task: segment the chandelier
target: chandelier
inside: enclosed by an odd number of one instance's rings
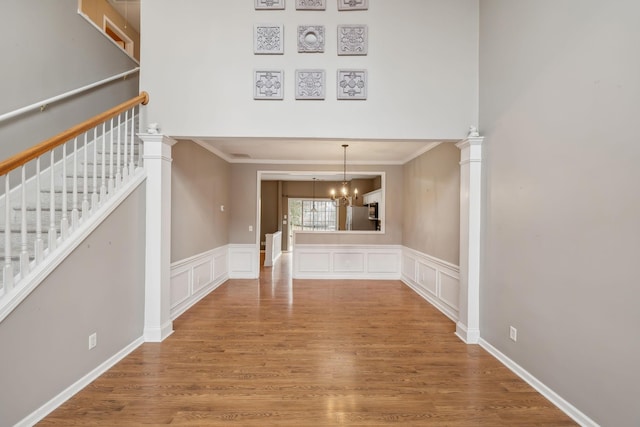
[[[351,206],[352,200],[353,199],[357,200],[358,196],[358,190],[354,188],[354,193],[353,198],[349,193],[347,186],[348,182],[346,176],[346,150],[348,146],[347,144],[343,144],[344,157],[343,168],[343,176],[342,187],[339,195],[336,195],[335,189],[331,189],[331,199],[335,204],[336,208],[341,205],[346,206]]]

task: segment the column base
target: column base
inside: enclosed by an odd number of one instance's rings
[[[456,325],[456,330],[455,334],[466,344],[478,344],[480,339],[480,329],[468,329],[463,323],[459,322]]]
[[[172,320],[159,327],[145,327],[144,332],[144,338],[145,342],[162,342],[174,332],[173,329]]]

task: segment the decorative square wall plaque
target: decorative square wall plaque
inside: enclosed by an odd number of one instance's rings
[[[368,27],[365,25],[338,25],[338,55],[367,55],[368,51]]]
[[[324,52],[325,42],[325,26],[298,26],[298,52],[303,53],[313,53]]]
[[[326,0],[296,0],[296,10],[326,10]]]
[[[254,54],[284,54],[284,35],[283,37],[284,32],[283,25],[275,24],[256,24],[254,27]]]
[[[367,87],[368,83],[366,70],[338,70],[337,75],[337,99],[342,100],[367,100]]]
[[[280,10],[285,9],[285,0],[255,0],[255,10]]]
[[[325,71],[315,69],[313,70],[296,70],[296,99],[305,100],[321,100],[325,99]]]
[[[254,72],[254,99],[259,100],[283,100],[284,72],[281,70],[259,70]]]
[[[368,10],[368,0],[338,0],[338,11],[363,10]]]

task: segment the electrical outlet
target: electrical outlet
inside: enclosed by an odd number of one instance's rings
[[[509,336],[512,341],[516,342],[517,340],[517,330],[515,327],[511,326],[510,327]]]
[[[89,336],[88,345],[89,343],[89,350],[90,350],[96,347],[97,343],[97,333],[94,333]]]
[[[253,230],[253,226],[251,225],[249,225],[249,232],[252,232]]]

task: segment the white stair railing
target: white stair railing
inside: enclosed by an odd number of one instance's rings
[[[0,286],[0,311],[28,280],[29,274],[53,256],[58,248],[99,211],[101,206],[118,192],[120,188],[138,172],[133,165],[141,163],[142,150],[136,150],[138,121],[135,106],[148,103],[148,95],[143,92],[138,96],[24,152],[0,163],[0,179],[4,179],[4,193],[0,193],[0,234],[0,259],[4,260],[2,282]],[[20,168],[19,179],[11,172]],[[49,238],[43,239],[43,227]],[[67,170],[73,171],[69,177]],[[42,185],[43,179],[49,183]],[[69,200],[72,208],[69,213]]]

